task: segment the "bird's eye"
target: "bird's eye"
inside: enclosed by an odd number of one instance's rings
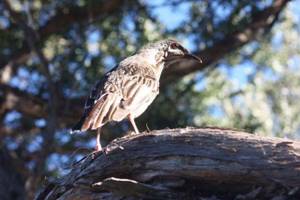
[[[179,46],[175,43],[173,43],[169,46],[173,49],[179,48],[177,47]]]

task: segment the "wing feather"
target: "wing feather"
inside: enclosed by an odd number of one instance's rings
[[[151,68],[144,66],[148,63],[144,63],[142,67],[140,62],[136,62],[137,58],[133,56],[124,60],[109,72],[105,74],[104,78],[96,84],[92,90],[88,99],[86,100],[84,113],[81,119],[74,127],[71,131],[85,131],[89,129],[95,129],[100,127],[110,121],[120,121],[127,117],[129,113],[134,112],[142,113],[154,99],[157,94],[154,90],[158,90],[158,86],[156,83],[155,75]]]
[[[109,111],[111,108],[111,106],[115,100],[116,99],[115,94],[111,93],[109,94],[108,94],[106,99],[104,100],[102,104],[96,106],[95,108],[97,108],[96,110],[95,112],[97,112],[94,118],[93,119],[94,121],[91,129],[93,130],[98,128],[102,126],[107,122],[103,120],[107,115]],[[98,108],[96,107],[100,107]]]
[[[71,133],[76,132],[85,131],[89,129],[92,123],[92,119],[93,115],[90,115],[90,113],[97,103],[100,104],[99,100],[103,97],[105,96],[105,90],[104,88],[110,76],[111,72],[115,71],[116,70],[118,66],[117,66],[105,74],[103,78],[95,84],[95,85],[92,89],[89,96],[85,102],[84,108],[84,112],[80,120],[76,123],[74,127],[72,128]]]
[[[93,106],[91,110],[89,111],[85,117],[85,119],[81,128],[81,131],[85,131],[89,129],[92,125],[93,126],[95,118],[98,116],[101,111],[103,103],[104,103],[106,99],[108,94],[103,94],[96,102]]]

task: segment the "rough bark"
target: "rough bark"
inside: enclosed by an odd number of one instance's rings
[[[64,177],[48,185],[37,199],[174,199],[220,199],[300,199],[299,189],[300,185],[300,142],[278,138],[262,137],[243,132],[216,128],[186,128],[180,129],[153,131],[149,133],[143,133],[139,135],[127,136],[112,142],[107,148],[108,154],[99,153],[93,156],[88,156],[82,161],[73,166],[71,172]]]

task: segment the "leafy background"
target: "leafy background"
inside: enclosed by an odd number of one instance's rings
[[[3,195],[15,195],[16,199],[33,199],[43,182],[67,173],[71,163],[91,151],[95,143],[95,133],[69,135],[69,129],[80,118],[85,98],[93,84],[122,59],[132,54],[143,45],[149,42],[167,38],[175,38],[191,51],[203,59],[203,65],[193,66],[189,63],[181,63],[165,71],[162,78],[159,97],[137,121],[140,130],[196,126],[214,126],[240,129],[261,135],[299,139],[300,135],[300,56],[300,1],[276,0],[200,0],[156,0],[152,1],[142,0],[137,1],[131,0],[122,1],[114,0],[2,0],[0,4],[0,162],[0,186],[5,185],[9,192],[5,191]],[[130,124],[125,121],[117,124],[113,123],[105,127],[102,139],[103,144],[132,130]]]

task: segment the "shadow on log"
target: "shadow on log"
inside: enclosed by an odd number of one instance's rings
[[[275,200],[292,199],[300,199],[300,142],[276,138],[256,136],[252,134],[224,129],[212,128],[187,128],[183,129],[169,129],[123,137],[112,142],[109,146],[109,152],[105,155],[100,153],[93,157],[90,156],[74,166],[70,173],[56,182],[48,185],[37,199],[60,199],[69,200],[82,199],[192,199],[219,200],[235,199],[239,200],[252,199],[271,199]]]

